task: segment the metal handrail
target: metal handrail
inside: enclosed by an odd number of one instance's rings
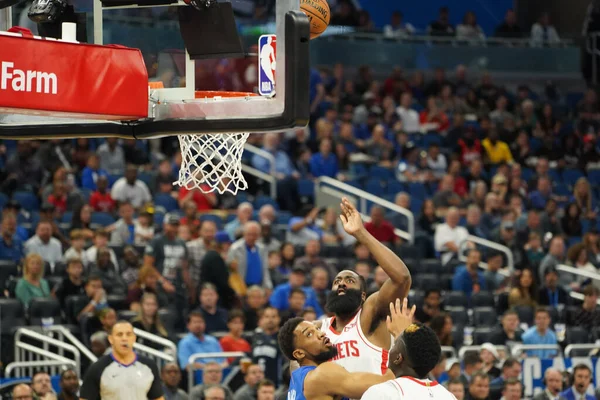
[[[21,360],[21,350],[25,350],[50,358],[68,360],[68,359],[48,351],[49,345],[55,346],[62,351],[67,351],[73,353],[73,359],[76,364],[76,369],[80,377],[81,373],[81,365],[80,354],[78,350],[75,346],[65,343],[27,328],[19,328],[15,334],[15,361],[32,361],[30,360]],[[42,349],[30,345],[21,341],[22,336],[30,337],[43,343],[44,348]]]
[[[177,352],[177,345],[173,341],[169,340],[157,335],[148,332],[134,327],[134,332],[137,336],[147,340],[151,341],[167,348],[175,353]]]
[[[98,358],[66,328],[61,325],[56,325],[45,328],[50,331],[54,332],[58,334],[58,340],[65,341],[63,340],[67,339],[91,362],[96,362]]]
[[[248,143],[247,142],[244,146],[244,150],[250,151],[249,152],[262,157],[268,160],[270,166],[269,171],[270,171],[270,175],[275,175],[275,157],[270,153],[269,152],[258,147]]]
[[[457,357],[457,353],[455,348],[451,346],[441,346],[441,350],[442,354],[451,354],[451,358],[455,358]]]
[[[277,188],[277,181],[275,177],[271,175],[265,173],[257,169],[246,164],[242,163],[241,165],[242,171],[243,171],[258,178],[268,182],[270,189],[270,197],[276,200],[277,191],[276,186]]]
[[[571,352],[574,350],[590,350],[590,354],[587,355],[591,355],[592,351],[596,350],[600,347],[600,343],[597,343],[593,344],[571,344],[567,346],[566,347],[564,351],[564,355],[567,359],[571,357]]]
[[[467,257],[463,251],[467,247],[468,242],[472,242],[478,244],[482,246],[491,248],[501,252],[506,255],[507,261],[507,266],[509,271],[500,270],[499,273],[506,276],[511,276],[514,269],[514,258],[511,250],[507,247],[486,239],[472,235],[469,235],[465,242],[461,243],[461,251],[459,251],[458,257],[460,261],[466,261]],[[487,269],[488,267],[487,263],[482,261],[478,266],[483,269]]]
[[[569,294],[572,298],[581,301],[583,301],[585,296],[581,293],[573,291],[570,291]],[[600,298],[597,302],[598,305],[600,305]]]
[[[409,210],[407,210],[391,202],[376,196],[363,190],[354,187],[350,185],[325,176],[321,176],[315,180],[315,193],[319,190],[321,185],[327,185],[332,186],[339,190],[350,193],[359,198],[358,211],[362,214],[367,214],[367,201],[370,201],[391,211],[393,211],[404,216],[408,219],[408,233],[398,229],[395,229],[395,233],[399,236],[408,240],[411,244],[414,243],[415,235],[415,229],[414,214]],[[403,233],[400,235],[397,233]]]
[[[52,352],[18,340],[15,340],[15,362],[47,361],[49,360],[54,361],[58,361],[69,364],[73,362],[76,371],[80,377],[81,371],[78,352],[74,360],[55,354]],[[31,358],[35,355],[37,359],[22,360],[21,358]],[[32,375],[33,369],[30,366],[28,375]],[[18,375],[24,375],[23,371],[20,369]],[[41,356],[47,359],[45,360],[40,360]],[[55,375],[56,373],[50,373]]]
[[[479,351],[481,350],[481,346],[477,345],[472,345],[470,346],[463,346],[459,349],[458,356],[459,359],[463,359],[464,356],[466,352],[473,351]],[[508,347],[505,345],[494,345],[494,348],[499,351],[504,351],[506,355],[507,353],[508,355]]]
[[[198,360],[202,359],[211,358],[238,358],[247,357],[246,353],[242,352],[214,352],[212,353],[196,353],[191,355],[188,359],[187,372],[188,370],[188,393],[190,393],[194,385],[194,373],[196,369],[193,364]]]
[[[136,342],[133,347],[139,352],[145,353],[148,356],[155,358],[155,361],[158,363],[162,362],[167,363],[176,362],[176,353],[172,354],[169,354],[165,352],[157,350],[148,346]]]
[[[560,264],[558,265],[557,266],[557,270],[563,272],[565,272],[591,279],[595,280],[600,281],[600,274],[582,270],[578,268],[570,266],[564,264]]]
[[[63,361],[57,360],[45,360],[43,361],[32,361],[12,362],[8,364],[5,368],[4,373],[6,377],[10,377],[13,371],[19,368],[49,367],[58,367],[62,366],[71,367],[76,367],[75,362],[72,360]]]
[[[559,356],[562,352],[560,345],[545,344],[531,345],[515,344],[512,348],[511,352],[514,357],[519,357],[524,351],[535,350],[556,350]]]

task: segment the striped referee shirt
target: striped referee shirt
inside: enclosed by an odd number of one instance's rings
[[[126,365],[122,364],[115,359],[111,353],[102,357],[90,367],[84,378],[80,393],[80,398],[88,400],[137,400],[156,399],[163,396],[160,376],[157,365],[150,359],[136,354],[136,359],[130,364]]]

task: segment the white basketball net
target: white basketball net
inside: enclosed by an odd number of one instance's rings
[[[222,133],[218,134],[191,134],[178,136],[181,149],[182,162],[179,172],[179,180],[175,183],[190,190],[198,189],[205,193],[216,191],[221,194],[228,192],[236,195],[239,190],[246,190],[248,185],[242,173],[242,154],[244,150],[244,145],[249,137],[249,133]]]

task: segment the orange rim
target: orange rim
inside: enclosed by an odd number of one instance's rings
[[[195,91],[195,99],[220,97],[227,98],[244,97],[253,96],[258,96],[258,94],[247,92],[223,91]]]

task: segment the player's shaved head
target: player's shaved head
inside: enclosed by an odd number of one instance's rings
[[[432,329],[425,325],[415,323],[410,325],[396,340],[390,352],[389,367],[394,373],[396,377],[404,375],[414,376],[420,379],[424,379],[438,363],[441,356],[441,346],[438,337]]]

